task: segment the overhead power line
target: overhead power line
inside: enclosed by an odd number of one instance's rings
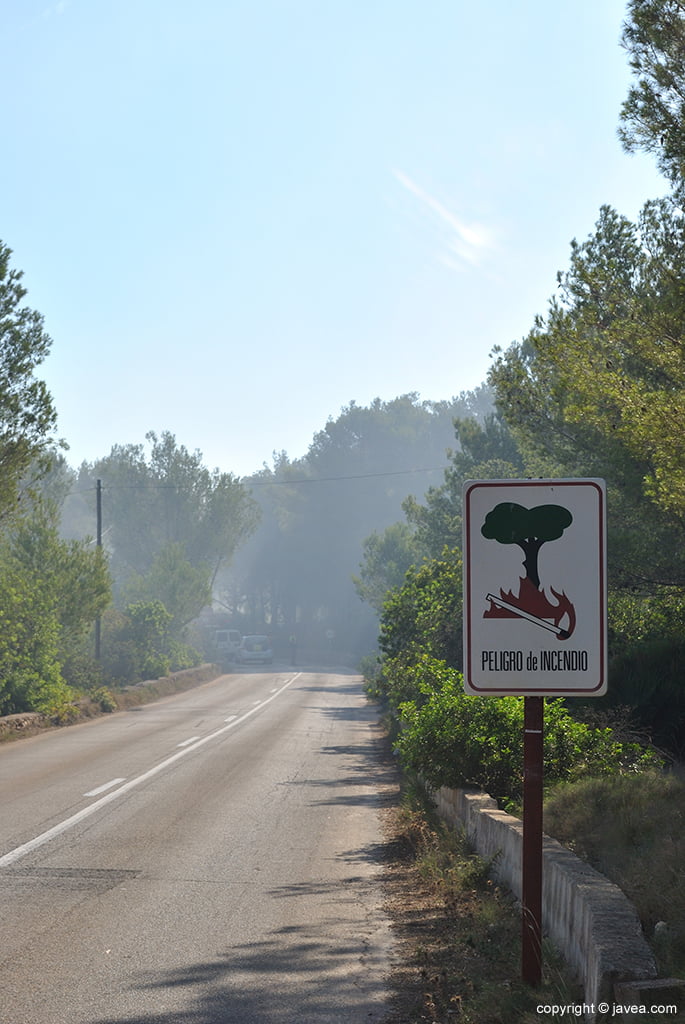
[[[351,480],[369,479],[437,472],[444,472],[447,467],[443,465],[439,467],[422,467],[403,470],[366,473],[321,477],[311,477],[259,479],[248,477],[236,477],[235,481],[248,487],[263,486],[281,486]],[[180,485],[150,481],[131,484],[124,483],[102,484],[103,491],[121,489],[168,489],[181,490]],[[97,488],[93,487],[73,489],[69,494],[93,492]]]
[[[444,472],[445,466],[433,467],[416,468],[404,470],[345,475],[325,477],[306,477],[290,479],[261,479],[241,478],[241,482],[243,482],[248,486],[289,485],[293,484],[365,479],[435,472]]]

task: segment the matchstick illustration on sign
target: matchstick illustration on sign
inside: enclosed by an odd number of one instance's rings
[[[482,618],[520,618],[551,632],[561,641],[569,640],[577,625],[575,608],[563,590],[557,590],[549,581],[548,588],[555,601],[549,599],[540,581],[538,556],[542,545],[559,539],[572,524],[573,517],[570,511],[562,506],[553,504],[540,505],[529,509],[519,504],[510,501],[498,503],[486,516],[480,531],[483,537],[505,545],[517,544],[524,553],[523,565],[526,575],[520,578],[518,594],[500,588],[499,596],[489,592],[485,596],[489,603]]]

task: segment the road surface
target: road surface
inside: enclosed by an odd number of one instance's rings
[[[337,1024],[381,1021],[385,1014],[392,943],[379,885],[379,804],[394,784],[377,756],[377,712],[366,702],[358,675],[277,669],[246,668],[194,690],[137,709],[0,747],[0,1024]]]

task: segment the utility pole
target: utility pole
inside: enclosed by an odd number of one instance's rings
[[[96,480],[96,543],[98,548],[102,548],[102,492],[101,479]],[[101,617],[98,616],[95,623],[95,658],[99,662],[101,658]]]

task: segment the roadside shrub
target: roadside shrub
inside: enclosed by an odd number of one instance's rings
[[[376,690],[385,696],[394,712],[398,714],[402,703],[412,703],[418,708],[428,701],[431,695],[442,690],[447,673],[453,672],[444,662],[425,654],[414,654],[406,653],[381,661],[375,677]]]
[[[53,717],[57,708],[68,707],[73,700],[73,693],[62,677],[58,659],[59,624],[40,583],[25,576],[12,565],[0,564],[0,591],[3,595],[0,610],[0,715],[6,715],[28,711],[36,711]]]
[[[170,671],[177,671],[198,667],[202,662],[202,658],[200,652],[191,645],[173,638],[169,641],[168,650],[170,665]]]
[[[56,725],[66,725],[77,721],[79,717],[79,710],[73,699],[73,693],[66,685],[45,695],[43,699],[36,704],[36,709]]]
[[[464,694],[462,674],[425,656],[414,666],[414,672],[421,675],[418,699],[405,700],[399,706],[402,729],[396,746],[405,765],[421,774],[431,786],[437,788],[443,785],[454,787],[474,786],[485,790],[501,801],[519,803],[522,795],[524,701],[518,697],[477,697]],[[661,765],[657,755],[635,744],[617,742],[610,729],[596,729],[573,719],[561,700],[546,700],[545,707],[544,780],[546,786],[589,776],[613,775]]]
[[[383,607],[379,644],[384,655],[391,659],[415,651],[423,651],[452,665],[460,664],[462,659],[462,562],[458,551],[446,548],[439,559],[431,559],[417,568],[409,568],[402,587],[390,592]]]
[[[178,670],[195,667],[203,661],[198,651],[173,635],[171,631],[172,618],[162,602],[155,600],[130,604],[121,612],[109,608],[103,619],[103,678],[111,685],[123,685],[147,679],[158,679]]]
[[[108,688],[101,686],[94,690],[90,694],[90,698],[93,702],[102,712],[109,713],[116,711],[118,706],[114,697]]]
[[[80,647],[72,649],[63,659],[61,663],[62,676],[68,684],[77,693],[87,694],[102,683],[102,667],[96,660],[92,651],[94,644],[94,638],[89,636],[86,643],[81,644]]]

